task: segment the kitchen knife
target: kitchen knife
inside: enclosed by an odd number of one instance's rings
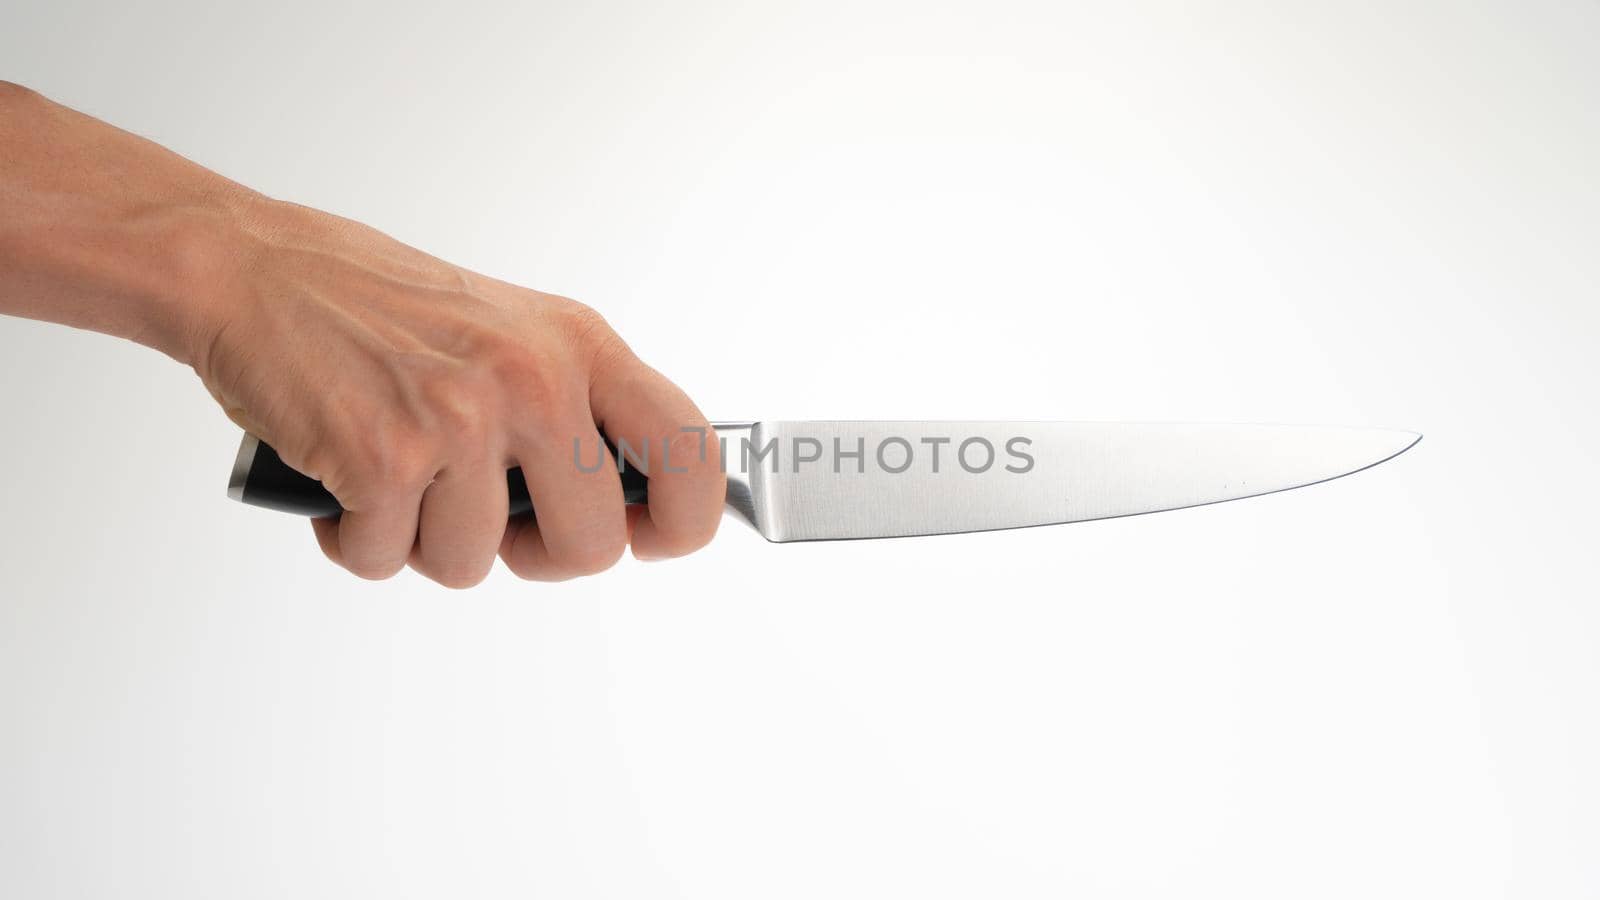
[[[728,478],[727,506],[764,537],[775,542],[893,537],[992,530],[1102,519],[1196,506],[1271,493],[1334,479],[1379,464],[1411,448],[1422,436],[1408,431],[1324,426],[947,421],[722,422],[714,426]],[[318,482],[288,467],[266,443],[245,435],[230,479],[229,496],[244,503],[310,516],[335,516],[342,511],[333,496]],[[521,472],[513,468],[507,472],[512,515],[533,509]],[[626,503],[646,502],[647,479],[629,465],[621,474]]]

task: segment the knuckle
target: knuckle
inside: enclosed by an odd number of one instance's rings
[[[487,444],[490,433],[491,417],[486,409],[486,388],[470,372],[431,378],[421,389],[426,406],[430,430],[454,446],[469,451],[481,448]]]
[[[427,482],[432,476],[430,454],[426,452],[422,442],[405,438],[384,441],[381,437],[366,443],[363,462],[371,482],[382,490],[411,490]]]
[[[394,496],[414,493],[433,478],[435,460],[431,444],[408,430],[377,427],[358,432],[341,456],[340,464],[330,467],[329,486],[348,508],[359,508],[376,505]]]
[[[579,376],[567,353],[559,349],[502,336],[476,356],[477,369],[473,377],[474,389],[497,410],[503,413],[503,421],[515,430],[520,424],[549,421],[584,395]]]
[[[403,354],[394,359],[400,375],[399,403],[394,413],[401,435],[436,441],[444,448],[474,449],[488,442],[502,405],[504,393],[500,369],[509,354],[499,348],[508,341],[496,335],[480,336],[461,339],[470,345],[463,355],[451,357],[420,353]]]
[[[571,307],[567,309],[564,316],[567,339],[578,351],[583,358],[596,365],[608,364],[627,354],[629,348],[601,314],[588,306],[572,302]]]
[[[518,410],[537,410],[548,407],[565,392],[564,368],[527,346],[513,341],[503,341],[485,355],[487,375],[496,386],[507,394]]]
[[[569,337],[578,342],[597,340],[604,340],[606,335],[614,333],[604,316],[593,308],[574,300],[562,298],[560,310]]]

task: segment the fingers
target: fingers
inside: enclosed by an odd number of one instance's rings
[[[319,546],[328,559],[338,565],[343,566],[342,555],[339,550],[338,538],[339,518],[314,518],[310,521]]]
[[[630,464],[644,470],[649,478],[648,507],[634,522],[631,539],[634,555],[642,560],[683,556],[705,545],[714,535],[721,520],[727,485],[721,470],[718,441],[703,415],[680,389],[628,353],[597,371],[589,394],[594,417]]]
[[[314,526],[325,553],[336,562],[360,577],[370,579],[386,579],[398,572],[407,562],[416,539],[418,523],[418,493],[412,492],[393,496],[374,506],[344,512],[337,520],[315,520]]]
[[[557,581],[605,571],[619,559],[627,544],[627,520],[619,475],[586,411],[572,410],[565,427],[547,428],[539,439],[530,441],[516,453],[537,518],[521,517],[505,527],[500,556],[515,574],[528,580]]]
[[[487,462],[477,465],[457,466],[441,471],[423,494],[417,520],[415,552],[411,556],[412,565],[417,571],[447,587],[465,589],[481,582],[492,567],[508,514],[508,498],[505,466]]]
[[[507,494],[504,469],[487,466],[469,474],[441,473],[421,496],[414,495],[369,511],[347,511],[337,518],[321,518],[310,520],[319,546],[329,559],[363,578],[378,580],[390,578],[409,561],[421,574],[450,588],[466,588],[481,582],[491,568],[499,540],[506,525]]]
[[[386,578],[409,561],[420,573],[451,588],[471,587],[488,575],[497,550],[511,571],[525,579],[560,580],[599,572],[612,566],[629,545],[642,560],[682,556],[708,543],[720,523],[726,491],[716,435],[685,393],[637,360],[593,312],[561,298],[540,298],[539,315],[465,325],[427,331],[455,335],[448,345],[391,359],[384,354],[380,382],[393,382],[392,390],[343,410],[329,430],[338,439],[318,446],[318,463],[305,470],[332,473],[324,482],[348,509],[340,518],[312,525],[327,556],[364,578]],[[650,479],[648,507],[625,508],[617,466],[601,435],[611,438]],[[506,468],[520,466],[536,514],[507,522]]]

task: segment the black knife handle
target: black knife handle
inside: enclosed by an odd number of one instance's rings
[[[229,485],[229,496],[249,505],[310,517],[336,517],[344,511],[335,497],[318,481],[288,466],[271,446],[247,434],[242,442]],[[533,512],[531,500],[520,467],[507,470],[510,516]],[[626,504],[644,504],[647,498],[647,479],[643,472],[626,464],[620,474]],[[608,443],[608,447],[615,457],[615,449]]]

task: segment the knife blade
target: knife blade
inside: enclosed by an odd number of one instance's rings
[[[1204,505],[1282,491],[1339,478],[1392,459],[1416,444],[1422,435],[1400,430],[1330,426],[966,421],[775,421],[714,424],[728,478],[727,507],[764,537],[775,542],[879,538],[985,531],[1112,518]],[[341,507],[320,483],[288,467],[267,444],[245,434],[230,478],[229,496],[247,504],[312,516],[338,516]],[[627,466],[621,471],[625,502],[645,503],[649,484],[638,468]],[[510,469],[507,476],[513,514],[532,511],[521,470]]]

